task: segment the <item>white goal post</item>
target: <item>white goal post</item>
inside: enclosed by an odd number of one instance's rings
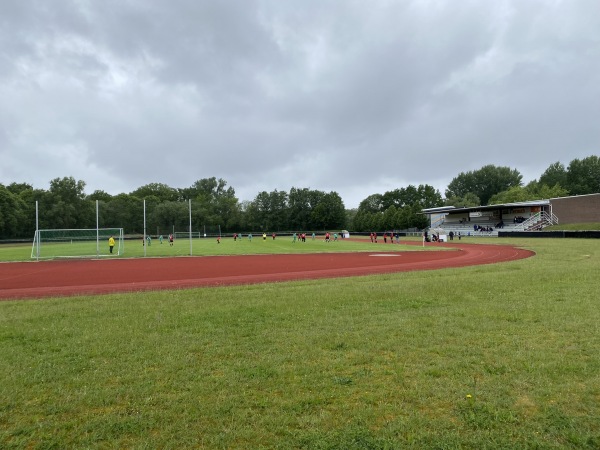
[[[74,258],[87,258],[96,257],[119,256],[123,255],[124,251],[124,237],[123,228],[96,228],[92,229],[58,229],[36,230],[33,242],[31,257],[33,259]],[[109,240],[112,236],[114,240],[114,246],[111,253]]]

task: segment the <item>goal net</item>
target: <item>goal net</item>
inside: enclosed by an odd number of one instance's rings
[[[37,230],[34,237],[31,255],[31,259],[74,258],[121,256],[124,252],[124,237],[122,228],[100,228],[98,229],[63,229]],[[114,246],[111,253],[109,242],[111,236],[114,240]]]

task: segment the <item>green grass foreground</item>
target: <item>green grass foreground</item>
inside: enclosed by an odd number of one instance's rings
[[[308,449],[465,448],[592,448],[600,448],[600,301],[599,297],[600,241],[572,239],[504,239],[496,243],[511,243],[536,250],[536,257],[508,263],[456,269],[286,283],[0,303],[0,448],[304,448]]]

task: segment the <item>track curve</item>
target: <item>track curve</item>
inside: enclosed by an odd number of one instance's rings
[[[360,253],[328,253],[304,254],[228,256],[95,260],[80,260],[10,263],[0,265],[0,300],[40,298],[187,288],[207,286],[219,286],[325,278],[342,277],[461,267],[510,261],[534,256],[534,252],[506,245],[464,244],[433,244],[439,247],[450,247],[454,251],[402,252],[385,252],[385,246],[377,246],[377,251]]]

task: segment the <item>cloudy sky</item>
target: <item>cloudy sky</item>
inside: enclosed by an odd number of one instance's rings
[[[163,183],[176,188],[188,187],[203,177],[224,178],[242,200],[252,200],[259,191],[286,190],[295,187],[339,192],[347,207],[356,207],[367,195],[418,184],[431,184],[443,194],[448,183],[459,173],[491,164],[519,169],[526,182],[539,177],[551,163],[600,154],[600,1],[596,0],[384,0],[378,1],[328,0],[2,0],[0,7],[0,183],[23,182],[47,190],[51,179],[71,176],[86,183],[86,194],[100,189],[111,194],[126,193],[149,183]]]

